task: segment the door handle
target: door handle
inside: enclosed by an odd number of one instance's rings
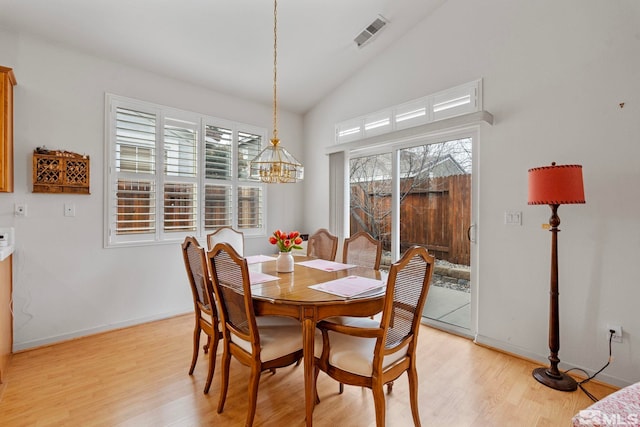
[[[472,224],[468,227],[467,232],[467,237],[470,242],[475,243],[475,239],[472,239],[471,234],[472,227],[473,228],[475,228],[475,224]]]

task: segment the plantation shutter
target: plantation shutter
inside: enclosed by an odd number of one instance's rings
[[[160,242],[178,242],[188,235],[202,237],[220,227],[242,228],[245,235],[264,235],[266,193],[264,184],[250,177],[250,162],[261,150],[266,137],[266,129],[163,106],[106,94],[107,145],[105,190],[108,205],[105,211],[105,247],[154,244]]]
[[[244,229],[263,228],[263,213],[262,208],[263,204],[262,200],[263,194],[263,189],[259,186],[239,186],[238,205],[237,209],[238,215],[238,229]]]
[[[166,118],[164,126],[164,167],[165,179],[164,183],[163,218],[163,232],[195,232],[197,228],[197,152],[198,138],[197,123],[188,122],[176,119]]]
[[[233,225],[232,220],[232,186],[226,185],[205,184],[204,207],[204,230],[210,230]]]
[[[263,190],[262,186],[258,186],[240,185],[238,189],[238,204],[237,209],[238,221],[237,225],[239,229],[259,229],[263,227],[263,223],[264,213],[262,209],[263,205]],[[244,181],[256,181],[250,177],[250,161],[258,155],[262,148],[262,139],[261,135],[249,132],[240,131],[238,134],[238,179]]]
[[[213,125],[206,125],[205,130],[205,175],[203,227],[207,232],[224,226],[233,227],[233,197],[232,182],[233,150],[233,131],[229,128]]]
[[[115,234],[120,235],[143,234],[155,234],[156,212],[156,197],[155,178],[156,162],[155,158],[156,150],[156,129],[157,119],[155,114],[121,107],[117,107],[116,111],[115,132],[115,166],[117,177],[117,184],[114,189],[116,209],[115,214]]]
[[[262,149],[262,136],[249,132],[240,131],[238,134],[238,178],[242,180],[249,180],[256,181],[256,179],[250,177],[250,162],[259,154]]]
[[[227,180],[231,179],[233,154],[232,151],[232,130],[207,124],[205,132],[205,178],[210,179]]]

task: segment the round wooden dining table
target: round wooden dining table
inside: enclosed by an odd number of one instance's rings
[[[334,316],[369,316],[380,312],[383,307],[383,294],[379,293],[374,296],[348,298],[310,288],[309,286],[349,276],[357,276],[374,279],[383,279],[379,270],[356,266],[351,268],[328,271],[301,265],[298,263],[314,259],[303,256],[295,256],[294,271],[289,273],[277,273],[275,260],[249,265],[249,270],[279,277],[275,280],[251,285],[252,296],[256,315],[279,315],[292,317],[297,319],[302,323],[303,344],[305,399],[305,418],[307,426],[312,426],[312,416],[315,403],[314,382],[314,340],[316,322]]]

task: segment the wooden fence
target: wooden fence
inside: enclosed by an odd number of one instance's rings
[[[416,185],[409,181],[401,182],[401,190],[414,186],[402,200],[400,211],[400,230],[401,252],[411,245],[420,245],[426,247],[436,258],[463,265],[470,265],[470,246],[468,238],[468,230],[471,223],[471,175],[455,175],[428,179],[426,184]],[[352,209],[350,225],[352,234],[361,230],[366,231],[382,241],[384,250],[390,250],[390,230],[391,220],[390,215],[385,215],[384,211],[390,211],[391,194],[376,194],[372,186],[367,187],[359,184],[351,186],[352,197],[361,197],[365,201],[359,206],[374,206],[378,212],[365,212],[361,209]]]

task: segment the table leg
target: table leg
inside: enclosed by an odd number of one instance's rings
[[[305,400],[306,418],[306,426],[312,426],[313,411],[315,403],[315,395],[313,387],[314,375],[314,349],[315,327],[315,321],[311,318],[304,317],[303,322],[303,345],[304,367]]]

